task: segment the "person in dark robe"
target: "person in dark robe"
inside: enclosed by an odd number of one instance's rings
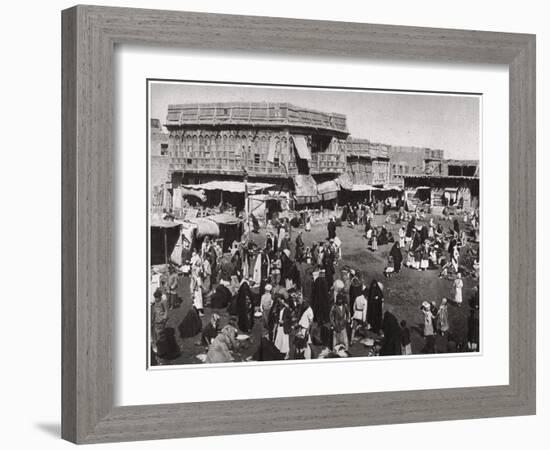
[[[382,325],[382,329],[384,336],[380,352],[380,356],[397,355],[401,355],[401,330],[397,319],[389,308],[384,314]]]
[[[342,222],[344,222],[347,220],[349,212],[349,204],[347,204],[342,208],[342,212],[341,217]]]
[[[208,255],[207,257],[210,263],[211,269],[211,286],[213,286],[217,284],[218,280],[218,274],[219,270],[218,261],[218,256],[215,248],[213,244],[208,251]]]
[[[280,299],[282,295],[279,293],[273,293],[273,301],[272,306],[269,313],[268,320],[268,336],[269,340],[274,341],[275,330],[278,323],[280,311],[282,307],[282,303]]]
[[[157,351],[156,355],[159,358],[167,360],[171,360],[176,358],[180,356],[181,352],[175,338],[175,330],[170,327],[164,329],[160,334],[159,332],[159,337],[156,343]]]
[[[290,226],[294,228],[298,228],[301,227],[302,223],[302,221],[300,217],[298,216],[294,216],[290,221]]]
[[[312,276],[313,268],[312,264],[306,261],[302,261],[296,264],[299,272],[300,280],[300,284],[302,292],[303,297],[309,301],[311,301],[312,292],[313,286],[313,281]]]
[[[422,242],[421,233],[415,231],[413,234],[413,237],[412,250],[415,251],[421,247]]]
[[[179,332],[182,339],[192,337],[198,334],[202,329],[202,322],[200,318],[199,314],[195,307],[192,307],[183,318],[178,327]]]
[[[381,328],[382,320],[383,294],[382,290],[379,284],[376,280],[373,280],[369,288],[368,296],[367,311],[367,322],[370,326],[372,331],[375,333],[379,333]]]
[[[349,212],[348,217],[348,221],[349,225],[353,227],[356,222],[357,215],[356,210],[356,209],[352,207]],[[342,220],[343,222],[343,219]]]
[[[287,279],[291,279],[291,276],[292,262],[289,256],[290,252],[288,250],[281,252],[281,258],[280,256],[281,266],[281,277],[280,284],[281,286],[285,286],[285,280]]]
[[[460,225],[458,219],[455,218],[453,222],[453,228],[454,232],[458,235],[460,234]]]
[[[469,315],[467,321],[467,335],[468,343],[467,341],[468,350],[473,351],[479,351],[479,309],[470,309]]]
[[[365,236],[372,228],[371,221],[369,217],[367,220],[366,218],[365,229],[364,228]]]
[[[295,240],[295,259],[298,263],[299,262],[303,259],[303,256],[305,245],[302,238],[302,231],[300,230]]]
[[[378,244],[380,245],[384,245],[388,243],[388,239],[387,230],[385,226],[382,226],[381,230],[378,237]]]
[[[284,360],[285,355],[281,353],[271,340],[266,337],[262,337],[258,347],[252,358],[253,360],[258,361],[271,361]]]
[[[472,296],[468,299],[469,307],[472,309],[479,309],[479,290],[478,286],[474,286]]]
[[[331,302],[329,298],[329,288],[324,273],[321,272],[313,283],[313,289],[312,293],[311,304],[314,314],[314,320],[320,325],[328,323],[330,319],[329,315],[330,315]]]
[[[331,287],[334,281],[335,267],[335,260],[336,256],[333,250],[332,246],[327,246],[324,252],[323,257],[323,268],[325,272],[325,276],[328,286]]]
[[[350,283],[349,292],[349,310],[353,313],[354,309],[355,299],[359,296],[363,294],[363,288],[362,284],[360,280],[354,272],[352,272],[352,278]]]
[[[220,321],[220,316],[217,314],[213,314],[211,319],[202,331],[201,336],[201,344],[205,346],[209,346],[213,339],[217,336],[220,329],[219,325]]]
[[[271,233],[266,233],[266,237],[265,248],[266,253],[271,257],[272,257],[274,250],[274,242]]]
[[[252,329],[253,325],[253,314],[254,310],[252,298],[250,288],[248,282],[244,281],[241,285],[237,294],[236,299],[236,313],[238,317],[238,325],[240,330],[245,333],[249,333]]]
[[[267,279],[269,275],[270,264],[269,255],[266,250],[261,250],[259,256],[261,258],[260,267],[260,278],[261,276],[259,292],[260,296],[264,294],[265,290],[265,286],[267,283]]]
[[[278,249],[279,251],[290,250],[290,245],[288,237],[288,233],[285,232],[284,236],[279,240],[278,245]]]
[[[402,253],[400,247],[399,242],[395,242],[392,247],[390,251],[390,255],[392,258],[394,270],[394,273],[399,273],[400,271],[403,259]]]
[[[427,240],[429,239],[429,230],[427,226],[425,225],[423,225],[420,232],[420,242],[423,243]]]
[[[334,239],[336,236],[336,225],[334,217],[331,217],[327,225],[328,239]]]
[[[241,274],[242,266],[242,260],[241,253],[240,251],[236,251],[231,260],[231,262],[233,266],[231,275],[239,275]]]
[[[295,261],[291,261],[291,263],[288,274],[289,279],[290,279],[296,288],[296,289],[300,290],[301,288],[301,283],[300,272],[297,265]]]
[[[413,216],[409,222],[408,221],[406,232],[406,237],[411,238],[413,237],[413,230],[415,230],[415,219]]]
[[[215,309],[219,309],[226,308],[230,303],[232,298],[232,294],[228,288],[225,284],[219,284],[216,288],[215,292],[211,297],[211,308]]]

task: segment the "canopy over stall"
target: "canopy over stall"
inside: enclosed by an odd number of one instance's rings
[[[254,182],[245,183],[238,181],[211,181],[200,184],[183,185],[185,188],[189,189],[209,191],[217,190],[234,193],[245,193],[246,188],[248,188],[248,192],[252,194],[275,186],[273,184]]]
[[[159,219],[152,219],[150,226],[150,265],[168,264],[170,262],[169,257],[172,253],[179,239],[181,223]]]
[[[219,237],[223,238],[223,243],[222,247],[224,252],[229,249],[233,241],[239,241],[242,235],[243,229],[243,224],[241,219],[224,213],[207,217],[207,219],[211,221],[219,227]]]
[[[336,181],[332,180],[333,181],[329,181],[323,182],[317,185],[317,190],[319,194],[323,200],[329,200],[336,199],[340,188]]]
[[[298,204],[317,203],[319,200],[317,189],[317,185],[315,181],[311,175],[305,175],[301,174],[294,176],[295,191],[296,201]]]

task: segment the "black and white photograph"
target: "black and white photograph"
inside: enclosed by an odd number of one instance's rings
[[[277,85],[148,79],[147,84],[147,138],[148,264],[148,367],[202,364],[282,362],[326,359],[434,356],[481,352],[480,313],[483,301],[480,295],[480,185],[482,96],[476,93],[416,92],[334,87]]]

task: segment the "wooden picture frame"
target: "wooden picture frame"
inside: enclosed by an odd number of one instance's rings
[[[63,209],[62,284],[62,437],[76,443],[87,443],[358,426],[380,424],[520,415],[535,413],[535,98],[535,39],[534,35],[257,17],[88,6],[76,6],[62,12],[62,205]],[[113,226],[114,186],[112,164],[114,158],[113,129],[113,51],[118,43],[144,44],[199,49],[234,50],[294,54],[303,53],[326,57],[378,57],[426,61],[504,64],[509,68],[510,205],[509,354],[509,385],[496,386],[252,400],[114,407],[112,355],[114,295]]]

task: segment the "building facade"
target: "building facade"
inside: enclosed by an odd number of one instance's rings
[[[408,175],[443,175],[445,170],[444,163],[444,151],[440,149],[433,149],[421,147],[397,146],[389,146],[389,180],[390,184],[399,185],[403,183],[403,176]]]
[[[150,135],[150,185],[153,187],[157,187],[162,185],[170,180],[169,173],[170,158],[169,153],[169,143],[168,132],[163,129],[160,119],[151,119],[149,131]]]
[[[433,207],[458,206],[467,209],[479,207],[479,178],[475,176],[435,175],[404,175],[403,177],[405,196],[406,200],[413,204],[417,205],[422,203],[427,204]]]
[[[340,114],[321,112],[299,107],[288,103],[214,103],[210,104],[191,104],[169,105],[166,126],[169,133],[169,154],[170,158],[169,173],[174,187],[183,184],[195,184],[213,180],[241,180],[246,173],[250,181],[269,182],[293,186],[296,177],[311,179],[316,183],[333,179],[345,170],[346,165],[345,152],[348,135],[346,117]]]
[[[419,147],[393,146],[350,136],[345,115],[317,111],[286,103],[270,103],[231,102],[227,103],[202,103],[169,105],[164,128],[158,119],[151,119],[151,187],[169,188],[190,187],[212,181],[242,182],[244,176],[251,183],[266,183],[276,186],[277,192],[285,192],[293,197],[298,205],[323,201],[335,201],[339,191],[357,192],[372,191],[394,194],[394,190],[409,188],[409,197],[438,206],[460,186],[455,186],[460,177],[479,177],[478,161],[462,160],[444,160],[444,150]],[[478,195],[473,182],[468,181],[470,194],[461,195],[467,202],[469,197]],[[430,181],[433,190],[424,192],[419,180]]]
[[[350,181],[357,186],[382,186],[388,184],[390,179],[389,164],[390,146],[385,144],[374,143],[366,139],[360,139],[351,137],[347,139],[346,152],[346,171],[349,176]]]

